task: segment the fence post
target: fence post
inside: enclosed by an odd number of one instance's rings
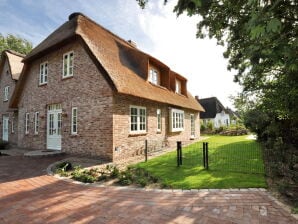
[[[203,142],[203,165],[205,169],[206,167],[206,162],[205,164],[206,160],[205,155],[206,155],[205,151],[206,147],[205,146],[205,142]]]
[[[182,143],[180,141],[180,165],[182,165]]]
[[[206,168],[208,171],[209,167],[209,159],[208,156],[209,158],[208,151],[208,142],[206,142]]]
[[[182,160],[181,145],[181,141],[177,141],[177,166],[180,167],[178,166],[182,165]]]
[[[148,141],[146,138],[145,143],[145,162],[147,162],[148,156]]]

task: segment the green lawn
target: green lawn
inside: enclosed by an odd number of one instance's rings
[[[147,170],[151,175],[156,177],[163,183],[168,186],[175,188],[191,189],[214,188],[237,188],[260,187],[266,187],[264,175],[263,162],[261,158],[261,148],[255,140],[247,140],[245,136],[213,136],[204,141],[209,143],[209,170],[204,170],[202,163],[202,142],[195,143],[186,147],[183,147],[183,166],[177,167],[176,163],[176,151],[148,160],[145,164],[145,162],[137,164],[136,166]]]

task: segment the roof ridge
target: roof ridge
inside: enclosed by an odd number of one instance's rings
[[[134,47],[126,40],[122,38],[108,29],[104,27],[89,17],[84,14],[80,12],[76,12],[72,13],[69,17],[70,20],[75,19],[77,17],[81,16],[87,19],[91,22],[93,22],[93,23],[101,28],[110,34],[118,39],[122,42],[123,42],[128,46],[135,49],[141,51],[138,48]]]
[[[26,55],[18,52],[14,50],[10,49],[6,49],[8,50],[4,50],[4,52],[7,52],[17,56],[20,57],[24,58]]]

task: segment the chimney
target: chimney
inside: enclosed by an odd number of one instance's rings
[[[131,40],[126,41],[132,46],[132,47],[137,48],[137,46],[136,42],[135,42]]]
[[[197,95],[196,94],[195,98],[198,102],[199,100],[199,96]]]

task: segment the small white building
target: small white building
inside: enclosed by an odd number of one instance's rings
[[[206,98],[202,99],[199,99],[196,97],[198,101],[203,107],[205,110],[205,112],[201,112],[200,114],[200,118],[202,119],[204,126],[205,124],[206,126],[209,121],[213,122],[215,128],[218,128],[222,126],[228,126],[231,124],[231,120],[230,115],[229,113],[230,109],[226,109],[219,100],[215,97]]]

